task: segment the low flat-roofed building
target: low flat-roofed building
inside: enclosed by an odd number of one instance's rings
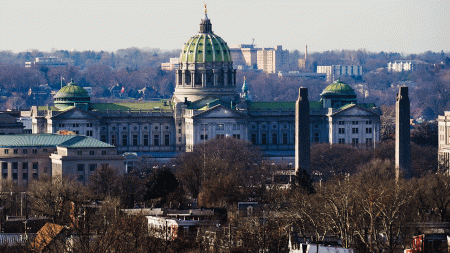
[[[38,67],[42,66],[59,67],[63,67],[68,65],[68,62],[63,62],[62,60],[55,57],[38,57],[32,62],[25,62],[25,67]]]
[[[98,168],[106,166],[114,167],[124,174],[124,160],[123,156],[117,154],[117,148],[111,145],[90,137],[75,135],[39,134],[24,134],[20,135],[0,135],[0,154],[1,174],[0,181],[1,183],[9,181],[19,186],[26,187],[30,181],[44,177],[67,176],[76,178],[82,182],[86,182],[91,174]]]

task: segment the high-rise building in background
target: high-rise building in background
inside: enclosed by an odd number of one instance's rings
[[[289,71],[289,50],[283,50],[281,45],[279,45],[275,48],[263,48],[257,51],[257,65],[258,69],[262,69],[266,73],[277,73],[280,71]]]

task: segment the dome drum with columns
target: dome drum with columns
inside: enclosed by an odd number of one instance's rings
[[[174,94],[174,98],[175,102],[185,101],[186,97],[188,101],[195,101],[203,98],[213,96],[225,100],[236,101],[238,97],[236,86],[236,71],[233,67],[230,50],[226,42],[221,38],[213,33],[211,23],[205,11],[205,17],[200,24],[200,30],[198,34],[192,37],[184,45],[180,57],[180,66],[176,73],[176,86]]]

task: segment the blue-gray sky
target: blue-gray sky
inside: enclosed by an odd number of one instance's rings
[[[254,37],[257,47],[272,47],[280,45],[289,50],[299,49],[303,51],[306,44],[310,51],[319,51],[347,49],[355,50],[364,49],[374,52],[383,51],[387,52],[418,53],[430,50],[450,52],[450,0],[376,0],[368,1],[346,0],[342,1],[332,0],[287,0],[267,1],[229,0],[225,1],[207,0],[208,12],[215,33],[231,44],[250,44]],[[133,47],[143,48],[180,49],[184,43],[200,29],[198,25],[203,15],[203,1],[157,1],[149,0],[121,1],[38,1],[2,0],[0,11],[0,50],[25,51],[32,49],[47,51],[54,49],[77,50],[114,51],[118,49]]]

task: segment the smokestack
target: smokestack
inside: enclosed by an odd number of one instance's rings
[[[307,60],[307,44],[305,47],[305,64]]]
[[[408,87],[400,87],[397,95],[396,102],[396,128],[395,151],[395,161],[396,179],[398,179],[402,171],[404,174],[405,178],[412,178],[411,165],[411,155],[410,132],[410,103],[408,95]]]
[[[296,104],[295,127],[295,171],[297,175],[303,175],[303,171],[310,175],[310,116],[308,94],[308,89],[303,87],[299,88],[299,95]]]

